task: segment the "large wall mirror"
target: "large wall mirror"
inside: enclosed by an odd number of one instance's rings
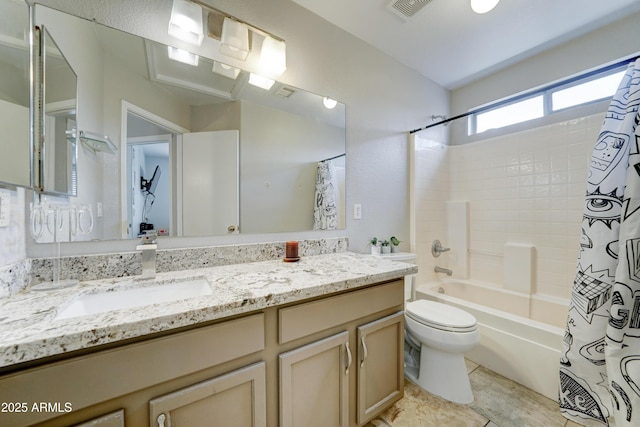
[[[150,228],[168,236],[203,236],[236,233],[248,234],[345,228],[345,105],[339,102],[333,109],[325,108],[322,96],[277,82],[268,90],[248,84],[249,73],[201,56],[196,63],[187,64],[171,58],[168,46],[35,4],[36,20],[47,27],[78,78],[76,127],[80,131],[107,136],[113,141],[116,150],[103,150],[78,142],[77,196],[68,202],[91,206],[95,220],[91,233],[79,236],[75,240],[135,238]],[[331,221],[318,220],[318,210],[314,208],[325,195],[316,189],[331,187],[336,208]]]
[[[30,124],[30,66],[31,62],[30,43],[30,29],[29,8],[25,2],[12,0],[0,0],[0,133],[0,183],[27,187],[31,187],[31,147]]]

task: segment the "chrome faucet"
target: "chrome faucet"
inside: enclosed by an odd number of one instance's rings
[[[446,268],[438,267],[440,266],[435,266],[434,271],[437,273],[444,273],[449,276],[453,275],[452,274],[452,270]]]
[[[141,243],[135,248],[142,252],[142,276],[140,277],[147,279],[155,278],[156,274],[156,266],[157,232],[148,229],[141,238]]]
[[[434,257],[439,257],[441,253],[446,252],[450,250],[450,248],[443,247],[441,242],[438,240],[434,240],[432,244],[431,250]]]

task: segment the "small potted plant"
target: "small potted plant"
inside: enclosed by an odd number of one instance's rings
[[[399,252],[399,244],[402,242],[399,240],[394,236],[393,235],[390,239],[391,247],[391,251],[392,253],[396,253]]]
[[[378,241],[377,237],[373,237],[370,241],[371,247],[371,254],[374,255],[379,255],[380,253],[380,248],[378,245]]]
[[[381,242],[381,250],[382,254],[388,254],[391,252],[390,243],[388,240],[385,240]]]

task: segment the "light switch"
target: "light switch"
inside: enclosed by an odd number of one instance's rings
[[[353,218],[354,220],[358,220],[362,219],[362,209],[361,204],[354,204],[353,207]]]
[[[11,203],[10,192],[7,190],[0,189],[0,227],[8,227],[10,223],[10,213]]]

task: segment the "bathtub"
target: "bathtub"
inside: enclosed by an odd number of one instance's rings
[[[471,281],[450,279],[416,286],[415,298],[434,300],[458,307],[474,315],[477,319],[481,337],[480,343],[465,356],[470,360],[552,399],[558,399],[558,373],[561,347],[564,330],[562,322],[566,320],[568,300],[533,296]],[[551,323],[544,322],[534,319],[541,318],[544,313]]]

